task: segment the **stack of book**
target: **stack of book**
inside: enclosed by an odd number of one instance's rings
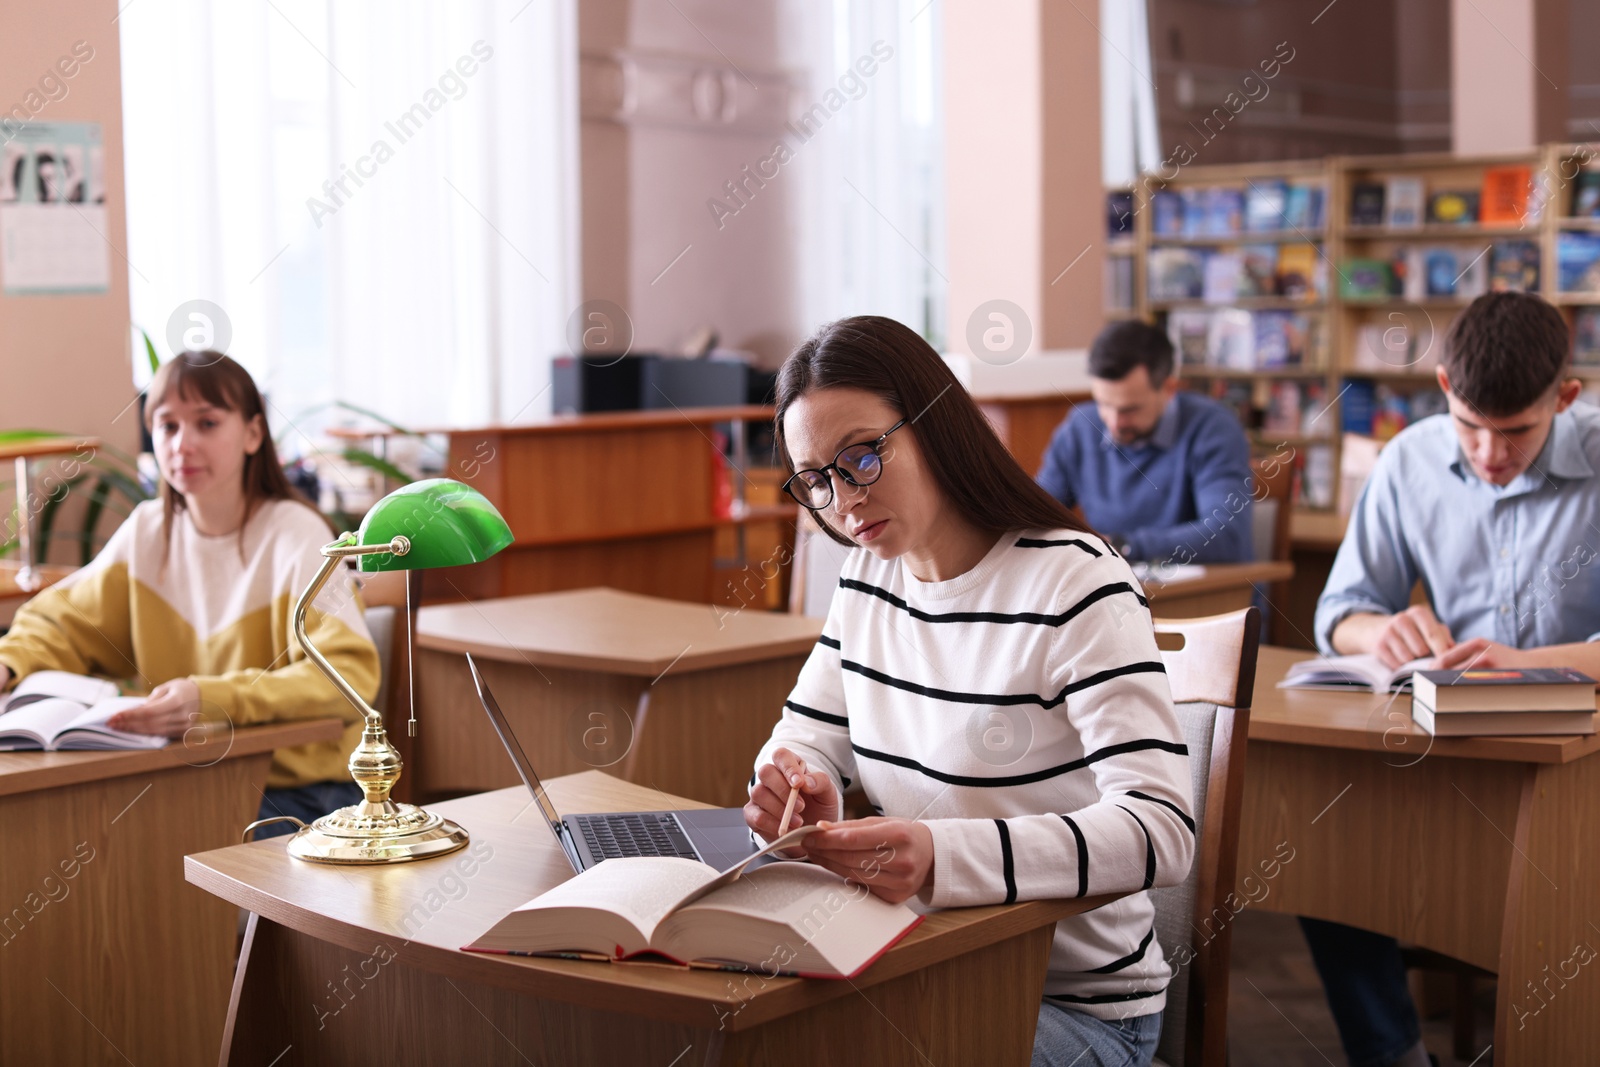
[[[1424,730],[1437,736],[1557,735],[1595,734],[1595,679],[1571,668],[1527,668],[1515,669],[1417,670],[1413,678],[1412,718]]]

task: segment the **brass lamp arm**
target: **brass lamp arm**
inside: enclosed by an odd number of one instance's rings
[[[362,713],[369,729],[382,726],[382,715],[370,706],[332,666],[310,640],[306,631],[305,621],[308,608],[327,583],[335,569],[348,557],[378,554],[407,555],[411,546],[407,538],[399,535],[386,544],[365,546],[352,544],[355,534],[347,533],[321,548],[324,562],[309,585],[300,595],[294,608],[293,621],[294,632],[307,656],[352,706]]]

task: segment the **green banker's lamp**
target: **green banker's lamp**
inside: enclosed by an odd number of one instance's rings
[[[453,566],[483,561],[513,542],[513,534],[495,507],[479,491],[454,480],[439,478],[415,482],[386,495],[370,509],[356,534],[347,532],[321,549],[325,561],[295,605],[293,621],[296,635],[308,656],[365,719],[365,729],[349,761],[350,774],[364,792],[365,801],[330,813],[298,831],[287,845],[290,855],[309,861],[345,864],[398,863],[452,852],[468,844],[468,832],[457,824],[414,805],[393,802],[388,795],[403,771],[400,755],[388,741],[381,714],[366,703],[309,640],[304,626],[307,609],[345,558],[358,557],[361,572],[378,572]]]

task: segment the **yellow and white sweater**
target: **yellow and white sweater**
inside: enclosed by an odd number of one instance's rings
[[[345,763],[361,732],[360,716],[304,654],[291,629],[294,603],[322,563],[319,548],[333,539],[325,523],[311,507],[292,501],[269,501],[258,506],[241,536],[200,534],[185,511],[175,515],[167,561],[163,564],[162,503],[140,503],[90,564],[32,599],[18,611],[10,632],[0,639],[0,661],[19,679],[44,668],[125,679],[127,691],[139,694],[173,678],[189,677],[199,685],[202,719],[241,726],[281,720],[338,717],[348,724],[341,739],[276,751],[268,778],[269,788],[346,778]],[[371,702],[379,686],[379,658],[364,621],[352,578],[336,573],[307,612],[309,638],[359,694]]]

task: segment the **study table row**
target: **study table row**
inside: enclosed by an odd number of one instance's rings
[[[850,984],[778,978],[740,986],[728,974],[480,956],[458,950],[509,910],[566,875],[563,861],[520,790],[501,790],[439,804],[489,850],[467,878],[449,857],[386,869],[324,868],[288,860],[281,840],[224,848],[253,813],[251,761],[264,774],[265,750],[319,724],[239,730],[227,758],[206,767],[149,763],[152,754],[0,756],[7,857],[0,879],[6,905],[21,904],[83,839],[95,847],[61,901],[50,903],[0,949],[0,1061],[212,1063],[220,1045],[227,1063],[387,1062],[428,1056],[488,1063],[573,1062],[615,1054],[659,1062],[781,1062],[822,1042],[840,1042],[835,1059],[883,1062],[1024,1062],[1052,922],[1087,902],[1043,902],[941,913]],[[1278,690],[1274,684],[1303,652],[1263,648],[1250,733],[1236,895],[1240,906],[1330,919],[1380,931],[1499,972],[1494,1059],[1501,1064],[1576,1062],[1600,1046],[1600,988],[1580,973],[1600,932],[1600,855],[1589,836],[1600,818],[1600,738],[1430,739],[1410,724],[1407,698]],[[564,811],[675,807],[687,799],[590,771],[549,783]],[[235,916],[230,903],[254,913],[228,1011],[222,1012]],[[178,882],[181,855],[190,881],[220,899],[209,899]]]
[[[425,710],[417,739],[400,738],[410,768],[402,797],[435,798],[512,785],[518,780],[478,702],[463,653],[470,653],[521,737],[539,753],[540,774],[555,775],[602,767],[636,782],[723,806],[741,803],[752,753],[758,751],[821,631],[822,619],[670,600],[602,587],[424,607],[416,620],[418,706]],[[1290,565],[1272,562],[1185,568],[1169,579],[1144,582],[1154,612],[1165,617],[1196,617],[1248,607],[1256,585],[1284,578]]]

